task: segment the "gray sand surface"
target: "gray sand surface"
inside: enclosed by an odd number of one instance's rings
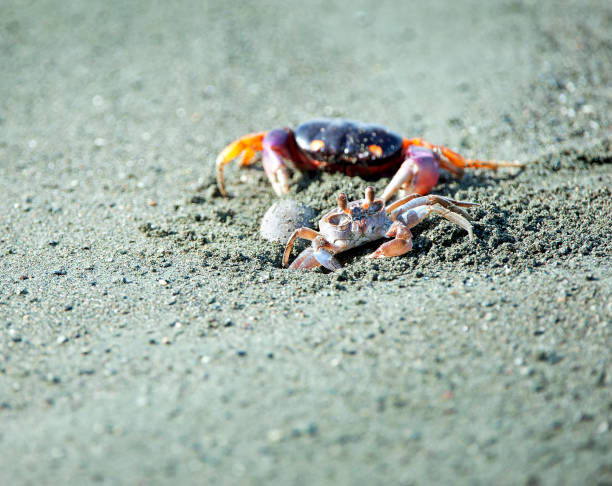
[[[477,485],[612,485],[612,194],[612,4],[608,1],[466,1],[88,2],[3,0],[0,8],[0,485],[80,484]],[[219,198],[214,179],[214,157],[230,141],[245,133],[298,124],[319,116],[339,116],[383,124],[409,137],[422,136],[473,157],[529,161],[526,170],[472,171],[459,181],[444,175],[435,192],[482,204],[473,210],[475,238],[435,216],[415,228],[415,250],[403,257],[374,262],[364,258],[376,245],[342,255],[340,272],[294,272],[280,268],[283,246],[259,238],[260,218],[276,199],[260,168],[239,170],[234,163],[225,171],[230,199]],[[293,173],[291,197],[320,215],[333,207],[338,190],[359,198],[367,182],[341,175]],[[373,183],[379,193],[388,179]]]

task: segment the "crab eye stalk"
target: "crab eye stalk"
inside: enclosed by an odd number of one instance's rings
[[[347,197],[345,193],[341,192],[338,195],[337,199],[338,203],[338,206],[341,211],[345,211],[347,207]]]
[[[368,205],[372,204],[373,202],[375,197],[374,192],[374,188],[371,186],[367,186],[365,190],[365,199]]]

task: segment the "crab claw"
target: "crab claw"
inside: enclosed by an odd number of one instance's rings
[[[323,236],[319,236],[314,239],[312,244],[313,254],[314,258],[323,266],[329,270],[334,271],[342,268],[335,258],[334,258],[331,245],[327,241]]]
[[[289,267],[290,269],[305,270],[311,270],[323,266],[329,270],[334,271],[339,269],[342,267],[329,252],[323,249],[315,251],[311,246],[302,251],[295,260]]]
[[[264,170],[276,194],[280,197],[289,192],[289,176],[285,164],[280,156],[273,149],[263,148],[263,164]]]
[[[334,271],[342,268],[341,266],[334,257],[332,252],[329,247],[329,243],[327,243],[323,237],[319,236],[314,239],[311,247],[307,248],[298,255],[289,268],[303,270],[310,270],[318,267],[323,266],[329,270]]]
[[[289,178],[287,169],[283,158],[290,158],[289,147],[291,138],[288,130],[284,129],[275,129],[268,132],[263,139],[262,145],[263,153],[262,158],[264,170],[270,181],[277,196],[281,196],[289,192]]]
[[[290,269],[295,270],[311,270],[319,267],[320,264],[313,255],[313,251],[312,247],[308,247],[300,253],[296,259],[289,266]]]
[[[313,255],[316,260],[323,266],[329,270],[334,271],[342,268],[338,262],[329,251],[321,248],[313,251]]]
[[[416,146],[408,146],[405,153],[406,157],[400,168],[396,173],[383,192],[381,199],[386,202],[401,188],[408,194],[413,193],[417,193],[423,195],[428,193],[436,184],[439,178],[439,165],[438,158],[434,152],[427,148]]]

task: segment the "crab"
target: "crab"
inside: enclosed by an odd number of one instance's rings
[[[368,186],[365,191],[365,199],[348,202],[346,194],[342,192],[337,195],[338,206],[323,216],[319,222],[319,232],[305,226],[295,230],[289,239],[284,252],[282,263],[286,268],[296,239],[300,238],[312,241],[311,246],[302,251],[289,267],[293,269],[310,270],[322,266],[334,272],[342,267],[333,255],[387,237],[393,239],[380,245],[368,258],[383,258],[403,255],[412,249],[412,235],[410,229],[432,213],[436,214],[456,224],[467,231],[470,241],[474,237],[468,214],[461,207],[477,206],[475,202],[458,201],[442,196],[413,194],[404,197],[387,206],[382,198],[375,198],[373,186]]]
[[[381,196],[383,203],[387,201],[401,188],[405,194],[417,193],[423,195],[428,194],[438,181],[440,167],[460,178],[466,168],[496,169],[500,167],[523,167],[524,163],[467,159],[446,147],[432,144],[420,138],[406,139],[382,126],[357,122],[344,119],[318,119],[301,124],[294,130],[283,128],[245,135],[227,146],[216,158],[216,171],[218,188],[222,195],[227,197],[223,172],[225,165],[241,155],[240,167],[248,166],[256,161],[256,153],[261,151],[264,170],[275,192],[279,197],[289,192],[289,177],[284,159],[290,160],[296,168],[302,171],[314,171],[341,172],[350,176],[359,176],[370,180],[385,176],[393,176]]]

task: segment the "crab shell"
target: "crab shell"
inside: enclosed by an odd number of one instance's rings
[[[319,222],[320,233],[335,247],[336,252],[341,251],[383,238],[388,230],[392,223],[385,212],[385,203],[380,199],[375,199],[371,202],[362,199],[348,203],[345,209],[337,207],[323,216]]]

